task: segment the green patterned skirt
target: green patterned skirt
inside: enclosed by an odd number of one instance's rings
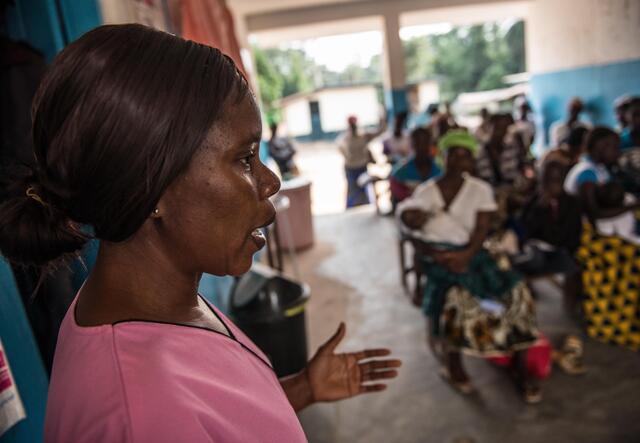
[[[427,279],[424,291],[423,310],[431,319],[433,335],[443,341],[448,351],[454,350],[484,357],[509,355],[515,351],[527,348],[534,344],[539,335],[536,322],[534,304],[530,291],[517,273],[499,267],[497,261],[485,250],[481,250],[472,258],[467,272],[458,274],[447,270],[426,256],[422,261],[422,267]],[[443,244],[429,245],[437,249],[456,250],[455,246]]]

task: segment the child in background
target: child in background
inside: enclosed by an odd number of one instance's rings
[[[432,155],[433,145],[433,140],[430,130],[423,128],[417,128],[412,131],[411,136],[411,145],[414,152],[414,155],[394,167],[389,178],[392,201],[394,206],[411,195],[417,186],[431,178],[441,175],[441,170],[435,162]]]
[[[604,235],[611,236],[617,236],[636,245],[640,245],[640,237],[636,232],[636,220],[633,211],[629,210],[615,217],[598,219],[596,222],[596,227],[597,231]],[[630,194],[626,194],[623,186],[617,182],[613,181],[600,186],[596,190],[596,197],[599,205],[603,208],[609,209],[618,208],[635,203],[635,199]]]

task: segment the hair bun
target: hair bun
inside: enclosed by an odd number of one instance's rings
[[[79,225],[58,209],[47,203],[46,198],[34,183],[34,173],[25,169],[14,169],[18,174],[10,178],[5,176],[7,181],[0,188],[0,253],[11,262],[32,265],[42,265],[48,262],[79,251],[90,237],[83,233]]]

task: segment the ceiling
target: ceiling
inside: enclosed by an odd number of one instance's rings
[[[353,3],[366,0],[281,0],[227,0],[227,3],[235,13],[244,14],[242,15],[277,11],[295,8],[303,8],[311,6],[324,6],[333,4],[348,3]],[[395,0],[384,0],[392,3]]]

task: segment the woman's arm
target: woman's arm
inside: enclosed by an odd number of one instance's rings
[[[297,374],[280,379],[280,383],[288,399],[294,410],[297,412],[314,403],[315,402],[309,381],[307,369],[306,368]]]
[[[628,206],[624,205],[618,208],[603,208],[598,205],[596,194],[596,183],[592,182],[586,182],[581,185],[579,189],[579,194],[581,202],[590,220],[593,221],[599,219],[615,217],[624,213],[630,210],[634,210],[638,208],[637,204]]]
[[[464,249],[456,251],[447,251],[434,254],[434,258],[440,265],[444,266],[454,273],[463,273],[467,271],[469,263],[475,254],[479,252],[490,230],[490,220],[494,212],[478,212],[476,216],[476,223],[468,244]]]
[[[367,142],[369,142],[379,136],[386,131],[387,127],[387,124],[386,117],[382,117],[379,122],[378,128],[374,131],[366,133],[366,138]]]

